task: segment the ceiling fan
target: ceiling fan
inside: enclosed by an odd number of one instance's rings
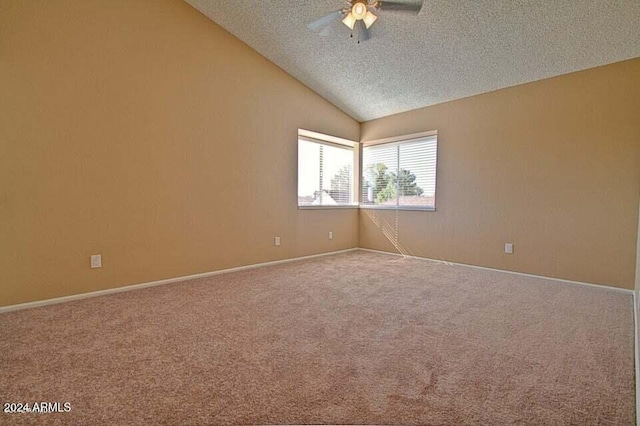
[[[339,20],[345,25],[353,31],[357,27],[359,42],[368,40],[371,36],[369,29],[378,18],[378,13],[390,11],[410,13],[417,15],[421,10],[424,0],[396,0],[392,1],[380,0],[345,0],[346,4],[344,8],[330,13],[307,25],[308,28],[322,35],[326,35],[330,33],[331,29],[331,24]]]

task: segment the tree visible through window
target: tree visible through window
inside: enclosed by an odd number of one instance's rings
[[[361,207],[435,209],[435,195],[437,148],[437,139],[434,135],[429,137],[378,145],[367,146],[363,147],[363,162]]]

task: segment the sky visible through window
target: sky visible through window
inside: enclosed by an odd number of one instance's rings
[[[304,141],[300,141],[298,148],[298,196],[313,196],[314,192],[319,189],[319,177],[320,173],[319,152],[320,145],[318,144]]]
[[[352,202],[353,166],[354,157],[353,148],[328,145],[303,140],[299,140],[298,147],[298,200],[300,205],[310,205],[343,204]],[[321,189],[324,193],[322,200],[318,201]]]

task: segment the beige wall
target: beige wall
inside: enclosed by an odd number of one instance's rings
[[[491,267],[630,288],[634,286],[640,179],[640,59],[520,86],[364,123],[360,125],[185,3],[175,0],[124,1],[4,1],[0,5],[0,269],[0,306],[91,291],[255,263],[362,246]],[[301,211],[296,208],[296,134],[298,127],[352,139],[368,140],[434,129],[440,131],[437,212],[379,212],[347,210]],[[103,269],[89,269],[89,254],[103,254]],[[515,243],[515,255],[503,255],[503,242]],[[282,247],[272,246],[275,235],[282,236]],[[327,230],[334,230],[334,240],[326,239]]]
[[[635,284],[634,288],[637,295],[640,290],[640,206],[639,204],[638,216],[639,220],[636,241],[636,259],[635,280]],[[638,297],[639,302],[640,301],[640,297]]]
[[[635,285],[634,287],[636,292],[639,297],[637,298],[640,303],[640,295],[638,294],[640,291],[640,205],[639,203],[638,212],[638,220],[639,218],[638,227],[636,241],[636,260],[635,281]]]
[[[636,332],[635,341],[635,363],[636,385],[636,413],[640,413],[640,380],[637,379],[640,375],[640,355],[638,351],[638,346],[640,342],[640,327],[638,327],[638,320],[640,317],[640,203],[638,207],[639,216],[637,236],[636,247],[636,260],[635,281],[634,294],[635,298],[634,300],[635,304],[634,308],[635,310]],[[640,425],[640,416],[636,415],[636,425]]]
[[[412,255],[632,289],[634,285],[640,180],[640,58],[620,63],[519,86],[363,123],[360,138],[365,141],[435,129],[439,131],[436,212],[402,212],[362,210],[360,214],[360,246],[367,248],[404,252]],[[506,241],[514,244],[514,255],[503,254]]]
[[[140,0],[27,1],[5,0],[0,5],[0,223],[0,306],[85,292],[273,260],[355,247],[358,243],[357,210],[299,211],[296,204],[297,134],[298,127],[358,140],[359,124],[182,1]],[[88,256],[98,253],[103,255],[103,269],[90,270]],[[272,246],[275,235],[282,236],[282,247]],[[328,230],[334,230],[334,240],[328,241]]]
[[[638,227],[636,241],[636,259],[635,280],[635,284],[634,289],[636,297],[636,314],[640,319],[640,205],[639,203],[638,212]],[[640,327],[635,331],[638,333],[637,340],[640,343]],[[640,398],[637,398],[638,403],[640,404]],[[636,360],[637,363],[640,360]]]

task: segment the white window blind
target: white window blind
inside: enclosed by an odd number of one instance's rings
[[[431,210],[435,209],[436,172],[437,160],[437,136],[430,136],[417,139],[367,146],[363,147],[361,207],[395,208],[410,209],[424,209]]]
[[[354,204],[353,174],[354,170],[354,148],[347,146],[305,138],[299,138],[298,143],[298,206],[345,206]]]

